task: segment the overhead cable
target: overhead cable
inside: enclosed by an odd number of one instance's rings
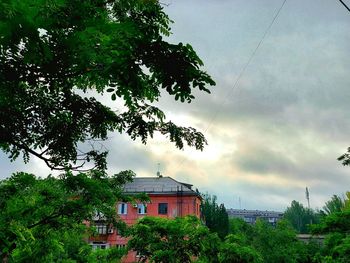
[[[207,127],[204,132],[204,133],[208,131],[211,127],[213,123],[218,116],[223,110],[223,106],[226,104],[228,99],[236,88],[241,78],[250,64],[257,52],[259,48],[262,44],[266,37],[268,33],[277,19],[279,15],[287,0],[283,0],[282,4],[281,5],[273,17],[270,23],[264,32],[260,40],[250,56],[248,60],[244,65],[238,76],[235,81],[232,87],[225,97],[225,99],[221,106],[221,109],[217,110],[216,111],[210,121]],[[179,166],[180,167],[182,166],[185,159],[185,156],[180,163]]]
[[[341,0],[339,0],[346,9],[350,12],[350,8]]]

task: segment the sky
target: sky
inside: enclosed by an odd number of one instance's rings
[[[332,195],[350,191],[350,167],[344,167],[337,159],[350,145],[349,102],[350,98],[350,13],[336,0],[287,0],[256,52],[252,55],[284,0],[163,0],[165,11],[173,21],[172,34],[167,40],[174,43],[190,43],[204,62],[203,70],[207,71],[217,83],[210,94],[195,92],[196,99],[191,104],[176,102],[164,93],[157,105],[165,112],[168,119],[182,126],[191,126],[204,133],[209,145],[201,152],[187,147],[180,151],[164,137],[156,136],[145,145],[139,140],[134,141],[124,135],[112,134],[104,146],[109,150],[108,170],[111,174],[128,169],[135,171],[138,176],[155,176],[159,166],[162,174],[183,182],[193,184],[199,191],[217,196],[219,202],[230,208],[284,211],[294,199],[306,205],[305,188],[309,187],[311,208],[321,208]],[[42,176],[52,173],[43,162],[34,158],[26,165],[20,158],[11,163],[1,152],[0,163],[3,178],[16,171],[26,171]],[[98,98],[115,110],[118,106],[106,95]]]

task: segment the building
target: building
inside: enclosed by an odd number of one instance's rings
[[[319,235],[303,234],[297,234],[297,238],[305,243],[315,242],[320,245],[322,246],[324,244],[325,236],[323,235]]]
[[[283,213],[282,212],[268,211],[255,210],[237,209],[227,209],[228,216],[232,218],[240,218],[244,220],[246,222],[250,224],[255,224],[256,220],[260,219],[264,220],[268,222],[272,225],[276,225],[277,221],[283,217]]]
[[[135,224],[139,218],[146,216],[155,216],[167,218],[171,218],[180,217],[188,215],[194,215],[200,218],[200,210],[201,198],[198,191],[193,190],[191,184],[183,183],[177,181],[170,177],[160,177],[152,177],[134,178],[133,182],[127,183],[124,187],[124,192],[131,195],[135,194],[144,193],[148,194],[150,200],[147,204],[143,203],[134,204],[121,202],[117,204],[117,212],[119,217],[129,226]],[[109,227],[104,223],[103,218],[97,215],[94,223],[99,235],[89,238],[89,243],[95,248],[99,248],[104,249],[113,246],[124,247],[127,243],[127,239],[120,236],[117,230]],[[135,252],[131,252],[124,258],[123,262],[137,262],[137,256]]]

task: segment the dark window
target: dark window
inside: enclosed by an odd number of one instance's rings
[[[161,214],[167,214],[168,212],[168,204],[166,203],[159,203],[158,206],[158,213]]]

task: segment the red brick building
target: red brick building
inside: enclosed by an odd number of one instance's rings
[[[157,216],[167,218],[171,218],[180,217],[188,215],[194,215],[200,218],[200,209],[201,199],[199,193],[193,190],[191,184],[183,183],[177,181],[170,177],[145,177],[141,178],[135,178],[133,182],[127,183],[124,187],[124,192],[130,194],[147,193],[150,199],[150,202],[146,204],[141,203],[137,204],[125,203],[117,203],[117,212],[119,217],[128,225],[132,225],[140,218],[146,216]],[[88,242],[95,248],[99,248],[104,249],[113,246],[117,246],[121,247],[126,246],[127,240],[119,235],[116,229],[109,228],[97,217],[95,223],[99,236],[91,237]],[[123,262],[127,263],[132,262],[137,262],[137,256],[135,252],[131,252],[124,258]]]

